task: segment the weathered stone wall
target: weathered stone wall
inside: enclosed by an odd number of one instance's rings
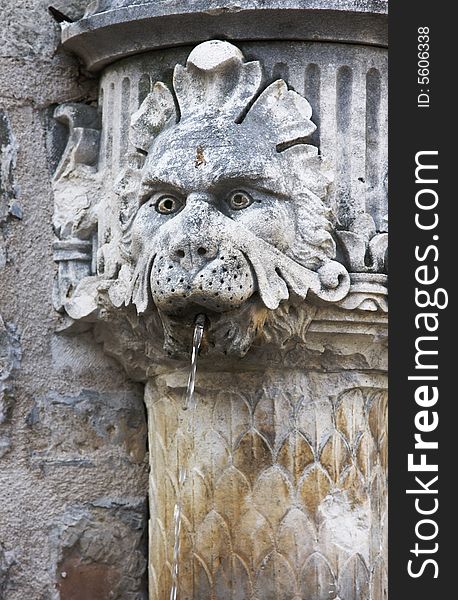
[[[385,375],[386,248],[385,169],[385,50],[360,44],[380,44],[380,31],[365,27],[366,19],[347,20],[347,28],[331,29],[332,15],[321,28],[326,44],[312,35],[314,42],[254,42],[249,35],[235,36],[251,60],[260,58],[266,69],[266,84],[281,76],[309,99],[318,128],[312,141],[324,153],[335,176],[329,197],[338,221],[338,256],[324,254],[343,277],[349,297],[335,297],[336,307],[295,304],[308,293],[302,276],[323,302],[333,278],[315,262],[310,268],[286,261],[263,229],[257,239],[248,226],[245,241],[225,222],[225,245],[234,238],[256,266],[266,325],[262,344],[232,363],[201,359],[196,389],[199,399],[196,431],[184,431],[179,409],[188,373],[165,358],[154,312],[139,320],[127,308],[125,322],[111,314],[107,299],[120,300],[128,265],[117,262],[123,202],[111,190],[126,157],[129,118],[157,79],[169,82],[173,67],[203,35],[200,26],[178,42],[169,38],[171,31],[187,31],[187,20],[161,29],[155,15],[149,17],[167,41],[156,40],[140,18],[141,39],[126,30],[114,41],[110,13],[90,40],[101,53],[80,52],[92,69],[133,50],[152,50],[105,68],[100,84],[58,47],[59,32],[42,0],[3,3],[0,32],[0,600],[146,600],[146,551],[148,470],[146,421],[142,387],[127,379],[120,366],[104,354],[93,335],[104,341],[106,352],[119,358],[135,377],[149,378],[146,396],[150,427],[150,599],[169,597],[174,537],[173,509],[177,495],[183,503],[180,594],[201,599],[227,596],[263,600],[295,599],[386,600]],[[58,1],[54,5],[71,17],[80,17],[88,0]],[[88,282],[70,275],[98,247]],[[176,460],[194,469],[181,495],[176,481]],[[54,288],[53,241],[59,236],[61,286]],[[64,26],[65,47],[70,48],[86,25]],[[299,296],[279,308],[270,322],[265,315],[285,297],[286,283]],[[198,167],[210,164],[199,145],[188,164],[194,176]],[[206,342],[234,337],[224,318]],[[66,119],[71,127],[70,140],[51,194],[51,177],[66,144]],[[94,160],[99,132],[95,107],[103,110],[100,162]],[[270,268],[275,301],[263,265],[273,256],[286,270]],[[160,293],[176,293],[176,284],[159,276]],[[177,330],[184,349],[192,329],[180,322]],[[179,230],[187,244],[196,231],[187,223]],[[384,11],[384,0],[365,0],[377,14]],[[276,139],[279,155],[296,138]],[[61,124],[52,119],[56,105],[78,102],[61,108]],[[169,318],[166,340],[173,340],[175,322]],[[280,82],[281,98],[297,95]],[[89,319],[96,310],[100,321],[94,333]],[[310,126],[305,99],[300,123]],[[168,11],[184,2],[156,2]],[[146,295],[138,294],[137,308],[146,309]],[[214,280],[210,277],[202,302],[207,302]],[[134,266],[143,269],[141,257],[131,254]],[[160,249],[172,256],[167,236]],[[206,256],[208,247],[199,246],[196,253]],[[96,1],[89,12],[107,5]],[[180,48],[158,51],[177,42]],[[222,217],[208,221],[214,229]],[[151,147],[134,144],[145,153]]]
[[[146,426],[141,387],[129,382],[119,367],[102,353],[89,331],[75,333],[72,338],[58,333],[59,317],[51,305],[54,272],[52,219],[53,203],[50,181],[52,169],[56,164],[60,130],[50,126],[54,105],[68,101],[91,102],[97,97],[97,80],[86,77],[75,59],[57,49],[60,31],[46,10],[49,3],[43,0],[2,0],[0,15],[0,478],[0,599],[5,600],[100,600],[109,599],[138,600],[145,597],[145,532],[147,475],[146,448]],[[55,0],[54,5],[74,18],[82,15],[85,0]]]

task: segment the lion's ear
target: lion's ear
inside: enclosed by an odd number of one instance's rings
[[[316,127],[311,120],[312,112],[310,104],[304,97],[293,91],[288,89],[287,84],[282,80],[277,80],[267,87],[255,102],[244,120],[244,125],[251,127],[262,128],[268,136],[272,144],[280,152],[291,146],[304,143],[314,131]]]
[[[147,96],[136,113],[132,114],[130,132],[130,139],[135,148],[147,152],[154,139],[163,128],[168,124],[175,123],[177,119],[177,115],[173,96],[171,92],[163,82],[158,82],[154,85],[153,89]]]

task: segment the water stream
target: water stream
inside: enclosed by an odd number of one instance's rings
[[[205,315],[199,314],[196,318],[194,327],[191,357],[191,364],[184,403],[182,407],[183,411],[187,411],[187,426],[188,432],[192,435],[195,407],[196,409],[195,390],[195,383],[196,377],[198,356],[203,337],[205,324]],[[178,474],[177,497],[174,509],[174,541],[172,567],[172,583],[170,595],[170,600],[177,600],[179,589],[179,560],[183,497],[183,492],[188,474],[188,468],[184,463],[178,466]]]
[[[203,336],[205,323],[205,315],[201,314],[196,317],[194,329],[191,359],[191,367],[187,385],[187,389],[185,398],[185,402],[183,406],[183,410],[194,409],[195,407],[195,400],[194,395],[197,366],[197,360]]]

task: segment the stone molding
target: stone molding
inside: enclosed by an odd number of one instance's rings
[[[236,41],[249,40],[287,40],[339,42],[387,47],[387,0],[273,0],[251,0],[247,2],[212,0],[197,0],[190,2],[186,0],[146,1],[125,0],[120,2],[94,2],[90,4],[84,18],[76,22],[62,24],[62,40],[64,48],[80,56],[90,71],[98,71],[107,65],[124,57],[146,51],[183,45],[193,45],[203,41],[220,37]]]

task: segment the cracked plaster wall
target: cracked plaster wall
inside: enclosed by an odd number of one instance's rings
[[[74,58],[56,49],[60,31],[47,12],[48,2],[37,0],[3,0],[0,15],[0,456],[0,600],[102,600],[112,598],[139,600],[145,597],[145,491],[147,487],[146,428],[141,386],[130,383],[116,364],[104,355],[87,331],[69,338],[56,333],[59,318],[52,306],[52,290],[55,267],[52,256],[53,231],[51,226],[53,206],[50,178],[59,156],[55,153],[64,142],[57,126],[51,127],[51,115],[56,104],[70,101],[93,102],[97,95],[96,79],[87,78]],[[81,16],[86,2],[57,0],[52,4],[74,18]]]

